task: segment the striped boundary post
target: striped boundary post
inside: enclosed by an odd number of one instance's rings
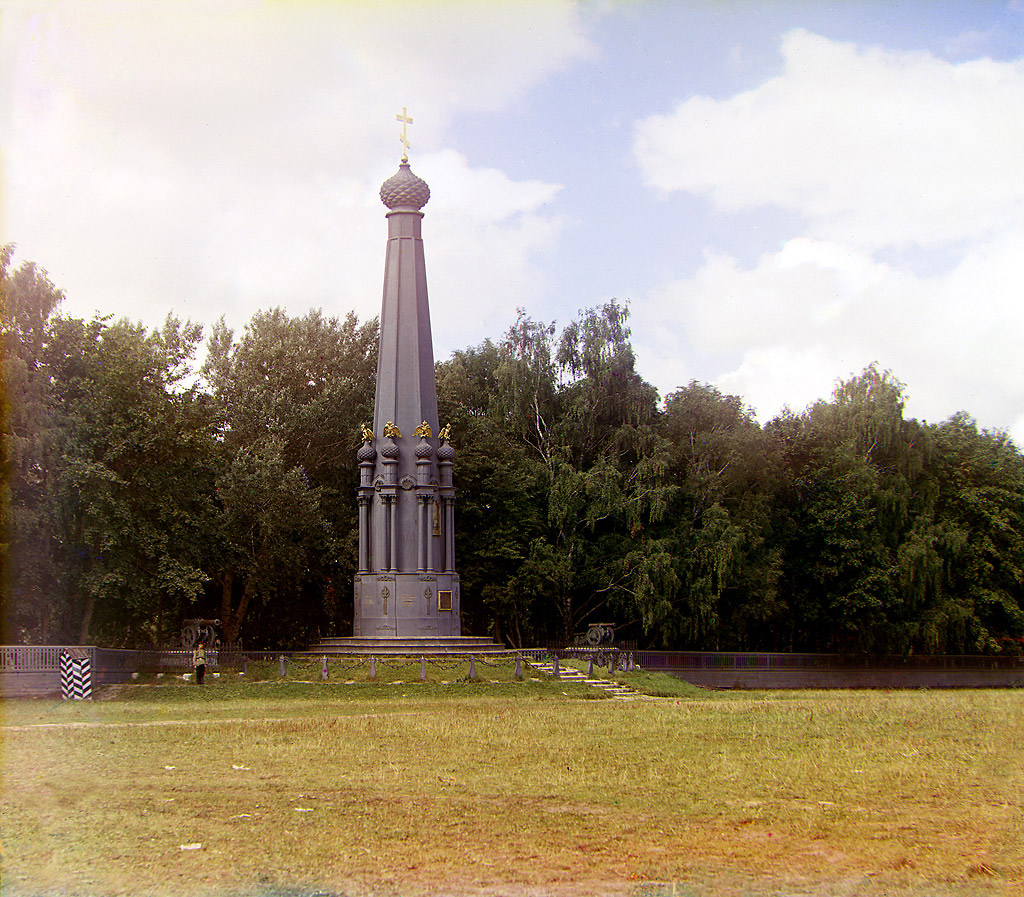
[[[91,663],[87,652],[72,649],[60,651],[60,660],[61,697],[65,700],[91,700]]]

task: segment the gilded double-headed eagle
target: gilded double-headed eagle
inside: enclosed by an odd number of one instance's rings
[[[423,438],[432,438],[432,428],[425,419],[414,431],[414,435]],[[401,430],[389,420],[383,430],[383,437],[402,438]],[[373,442],[375,437],[373,432],[365,423],[361,427],[361,436],[364,441]],[[451,424],[449,423],[439,431],[438,436],[439,441],[448,441],[451,437]]]

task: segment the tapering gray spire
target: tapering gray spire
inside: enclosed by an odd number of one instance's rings
[[[421,223],[430,192],[427,183],[414,174],[404,156],[397,173],[382,184],[380,195],[387,208],[388,229],[373,430],[363,432],[363,444],[357,455],[360,467],[359,508],[360,515],[359,568],[355,583],[354,636],[410,638],[461,635],[459,581],[454,565],[454,490],[451,482],[454,453],[447,430],[438,432],[437,399]]]

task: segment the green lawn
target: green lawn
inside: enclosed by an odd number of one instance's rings
[[[438,670],[421,683],[418,663],[379,671],[378,682],[347,678],[276,681],[270,670],[212,680],[201,688],[172,678],[109,691],[90,702],[10,701],[3,706],[3,895],[44,895],[494,894],[751,895],[1006,895],[1024,893],[1024,693],[1015,691],[718,693],[683,686],[675,697],[621,702],[605,699],[594,689],[540,677],[529,670],[516,682],[510,665],[478,665],[479,682]],[[667,684],[637,676],[633,683],[658,690]]]

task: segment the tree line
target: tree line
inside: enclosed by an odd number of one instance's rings
[[[561,329],[521,312],[506,333],[436,364],[440,417],[452,425],[457,493],[457,566],[462,578],[464,630],[519,646],[569,641],[591,622],[613,622],[619,638],[656,648],[898,653],[1019,653],[1024,629],[1024,457],[1004,432],[981,430],[965,412],[935,425],[904,417],[904,385],[873,365],[801,413],[786,411],[762,426],[741,399],[695,381],[661,399],[636,370],[625,305],[612,301],[582,312]],[[350,634],[357,550],[356,485],[360,425],[372,419],[378,324],[313,312],[294,318],[277,309],[257,313],[238,336],[220,322],[204,343],[201,326],[171,317],[157,330],[99,315],[88,322],[59,313],[62,292],[31,262],[12,269],[10,246],[0,248],[3,357],[2,529],[0,582],[5,642],[162,646],[175,644],[185,618],[218,618],[225,640],[262,648],[304,648],[321,636]]]

